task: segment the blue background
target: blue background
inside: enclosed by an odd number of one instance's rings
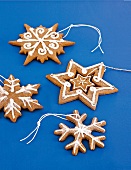
[[[34,96],[44,106],[44,110],[37,110],[32,113],[25,110],[22,111],[23,116],[18,119],[17,123],[13,123],[3,117],[4,115],[2,110],[0,114],[0,170],[50,170],[54,169],[73,170],[86,169],[93,170],[97,169],[106,170],[131,170],[131,87],[131,74],[107,69],[104,79],[115,85],[119,89],[119,93],[99,97],[97,108],[94,112],[79,101],[76,101],[62,105],[58,105],[59,88],[46,79],[45,76],[50,73],[57,73],[65,71],[69,60],[72,59],[84,66],[88,66],[102,61],[107,65],[122,68],[131,69],[131,2],[127,1],[113,1],[28,1],[8,1],[0,2],[0,74],[8,78],[9,75],[12,74],[21,80],[21,85],[25,85],[29,83],[41,83],[39,94]],[[66,39],[77,42],[73,47],[64,47],[66,54],[58,56],[63,64],[59,65],[50,60],[42,64],[40,62],[34,61],[27,66],[23,66],[26,56],[19,54],[20,48],[8,44],[8,40],[16,40],[19,34],[25,31],[23,24],[26,23],[34,27],[41,25],[49,27],[58,22],[59,24],[59,31],[72,23],[77,24],[81,23],[90,24],[96,26],[101,30],[103,39],[102,48],[106,51],[104,55],[98,50],[93,53],[89,52],[97,45],[98,36],[97,32],[89,28],[73,28]],[[89,151],[87,141],[83,142],[87,148],[86,154],[79,153],[76,157],[72,156],[71,151],[65,151],[64,146],[74,139],[70,137],[64,142],[58,142],[59,137],[54,135],[53,131],[58,128],[58,123],[63,122],[71,127],[71,123],[53,117],[49,117],[42,122],[39,133],[35,139],[30,145],[26,145],[25,142],[19,142],[20,139],[24,137],[35,128],[37,122],[41,115],[48,112],[68,114],[77,108],[81,113],[86,112],[88,117],[84,124],[90,123],[93,117],[97,116],[99,120],[107,120],[107,125],[105,126],[106,134],[105,147],[102,149],[98,148],[94,151]]]

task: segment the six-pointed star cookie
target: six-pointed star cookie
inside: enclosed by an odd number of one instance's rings
[[[119,90],[106,81],[102,79],[103,76],[105,71],[105,67],[103,63],[101,63],[91,66],[85,68],[80,65],[72,60],[71,60],[68,65],[65,73],[53,74],[47,75],[46,77],[52,82],[56,85],[60,87],[59,104],[67,103],[68,102],[78,99],[80,100],[89,107],[94,110],[96,109],[96,107],[98,100],[99,95],[102,95],[114,93],[118,91]],[[73,84],[73,88],[72,86]]]
[[[9,78],[4,80],[4,87],[0,86],[0,109],[4,108],[5,115],[4,116],[8,118],[13,122],[17,122],[15,121],[22,115],[21,112],[21,108],[26,109],[30,110],[28,111],[33,111],[36,109],[41,109],[42,107],[38,102],[37,100],[31,98],[33,94],[37,94],[38,93],[38,89],[40,85],[41,84],[35,84],[33,85],[29,84],[26,86],[24,86],[20,87],[20,81],[19,79],[15,79],[11,74]]]
[[[15,41],[10,41],[9,43],[16,46],[20,46],[21,48],[20,53],[27,54],[29,54],[28,55],[24,63],[24,65],[26,65],[35,59],[40,60],[41,63],[44,63],[44,61],[49,59],[49,58],[53,60],[59,64],[61,64],[60,60],[57,57],[57,55],[65,53],[64,52],[63,47],[65,46],[69,46],[74,44],[74,42],[64,40],[62,37],[63,37],[63,34],[61,34],[58,32],[56,32],[58,25],[59,24],[56,24],[50,28],[43,27],[41,24],[38,28],[33,28],[26,24],[24,24],[25,27],[27,32],[19,35],[20,37],[21,38]]]

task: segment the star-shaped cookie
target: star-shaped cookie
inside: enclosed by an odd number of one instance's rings
[[[118,91],[119,90],[103,79],[103,76],[105,71],[105,67],[104,63],[100,63],[92,66],[87,67],[83,67],[77,63],[72,60],[68,63],[68,64],[66,72],[57,74],[51,74],[46,76],[47,80],[48,79],[56,85],[60,87],[59,102],[59,104],[63,104],[75,100],[79,99],[80,100],[86,105],[92,109],[95,110],[97,105],[99,95],[102,95],[114,93]]]
[[[33,28],[26,24],[24,24],[25,27],[27,32],[24,33],[19,35],[20,37],[18,40],[14,41],[10,41],[9,43],[16,46],[20,46],[21,48],[20,53],[27,54],[28,54],[24,64],[25,65],[29,64],[31,61],[35,59],[40,60],[41,64],[45,62],[45,60],[51,59],[56,62],[56,63],[61,64],[61,63],[57,56],[58,55],[65,53],[63,49],[64,46],[70,46],[74,44],[74,42],[64,40],[62,37],[63,37],[63,34],[61,34],[58,32],[56,32],[58,25],[57,23],[50,28],[43,27],[41,24],[39,27],[35,28]]]

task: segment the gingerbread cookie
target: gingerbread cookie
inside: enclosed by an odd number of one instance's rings
[[[20,80],[13,77],[11,74],[9,78],[4,80],[4,87],[0,86],[0,109],[4,108],[5,115],[3,116],[9,118],[12,122],[16,122],[17,118],[21,116],[21,108],[26,109],[27,109],[30,111],[32,111],[36,109],[41,109],[42,107],[38,102],[37,100],[31,98],[33,94],[37,94],[39,92],[37,91],[40,85],[41,84],[35,84],[33,85],[29,84],[26,86],[24,86],[20,87],[20,83],[19,85]]]
[[[21,48],[20,53],[27,54],[28,54],[26,59],[24,63],[24,65],[26,65],[35,59],[40,60],[41,64],[45,62],[45,60],[51,59],[56,62],[56,63],[61,64],[60,60],[56,56],[64,53],[63,47],[66,46],[70,46],[74,44],[74,42],[64,40],[62,37],[63,37],[63,34],[61,34],[58,32],[56,32],[58,25],[59,24],[56,24],[50,28],[43,27],[41,24],[38,28],[33,28],[26,24],[24,24],[25,27],[27,32],[19,35],[20,37],[21,38],[15,41],[10,41],[9,43],[16,46],[20,46]]]
[[[72,60],[68,64],[66,72],[57,74],[51,74],[46,76],[47,80],[48,79],[56,85],[60,87],[59,102],[59,104],[63,104],[75,100],[79,99],[80,100],[86,105],[95,111],[98,100],[99,95],[102,95],[114,93],[118,91],[119,90],[102,78],[104,74],[105,70],[105,68],[104,63],[100,63],[92,66],[86,67],[85,68],[78,64]]]
[[[75,115],[69,115],[66,117],[69,121],[74,123],[75,125],[75,127],[74,128],[70,128],[65,125],[66,124],[60,123],[59,125],[60,129],[54,131],[54,134],[58,135],[62,135],[61,136],[59,139],[59,141],[64,141],[67,137],[71,135],[75,137],[74,141],[66,145],[65,149],[72,149],[72,153],[73,155],[77,155],[79,150],[84,153],[86,152],[86,149],[82,142],[82,140],[86,139],[87,140],[89,141],[89,146],[91,150],[95,150],[96,145],[97,146],[102,148],[104,147],[104,143],[101,141],[106,139],[106,137],[104,136],[96,136],[96,137],[91,134],[93,131],[105,133],[105,129],[101,127],[107,124],[105,123],[107,122],[103,121],[98,122],[98,120],[95,116],[92,120],[92,122],[91,124],[87,126],[83,124],[83,121],[86,119],[87,115],[85,113],[80,116],[80,115],[77,109],[72,113]]]

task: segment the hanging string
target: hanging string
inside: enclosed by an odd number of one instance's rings
[[[0,76],[1,78],[5,80],[6,78],[1,75]],[[3,84],[4,84],[2,80],[0,78],[0,82]]]
[[[99,48],[104,55],[104,52],[101,47],[102,40],[101,31],[96,27],[91,25],[83,24],[75,24],[77,25],[71,24],[71,25],[57,32],[59,32],[59,33],[64,31],[67,30],[68,30],[64,37],[63,38],[67,37],[67,36],[69,33],[71,29],[71,28],[75,27],[73,28],[78,27],[88,27],[93,29],[97,31],[99,35],[98,44],[91,52],[93,52]]]
[[[106,66],[104,67],[114,70],[127,72],[131,72],[131,70],[118,68],[113,67],[109,66],[104,65]]]
[[[26,143],[27,144],[31,143],[35,138],[39,130],[41,123],[42,120],[49,116],[52,116],[57,117],[64,120],[68,120],[67,119],[63,117],[74,115],[75,114],[63,114],[51,113],[47,113],[43,115],[42,115],[38,121],[37,124],[36,128],[28,135],[24,138],[19,141],[23,141],[30,137],[33,133],[34,134],[31,140]]]

